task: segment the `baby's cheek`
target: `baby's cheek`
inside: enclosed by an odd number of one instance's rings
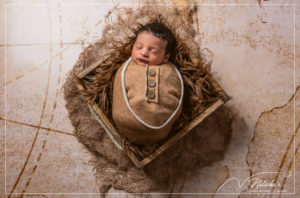
[[[135,57],[135,52],[133,50],[131,53],[132,58],[133,57]]]

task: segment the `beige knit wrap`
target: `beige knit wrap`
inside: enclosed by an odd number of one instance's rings
[[[147,67],[138,65],[130,59],[120,67],[117,72],[114,80],[112,114],[113,119],[119,133],[138,144],[151,144],[163,139],[170,133],[173,124],[179,116],[182,109],[183,85],[180,73],[177,70],[171,63],[167,63],[159,65],[151,65]],[[122,78],[123,80],[123,89],[122,86]]]

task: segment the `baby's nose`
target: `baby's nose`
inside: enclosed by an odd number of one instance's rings
[[[149,56],[149,51],[148,50],[144,48],[143,50],[142,48],[141,54],[144,56]]]

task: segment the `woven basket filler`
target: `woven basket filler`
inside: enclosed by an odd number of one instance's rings
[[[64,87],[65,98],[72,123],[76,129],[75,133],[80,141],[86,145],[92,151],[101,154],[97,158],[98,175],[102,180],[102,192],[106,191],[112,186],[132,192],[145,192],[163,187],[152,178],[157,176],[158,180],[174,180],[170,174],[174,168],[174,174],[177,165],[183,169],[192,170],[199,158],[199,152],[184,152],[192,155],[193,161],[182,161],[178,164],[171,160],[180,157],[188,157],[184,155],[169,154],[163,159],[157,159],[142,170],[138,170],[125,156],[122,151],[118,150],[97,122],[93,120],[86,104],[90,102],[95,102],[115,127],[123,138],[123,146],[129,142],[139,145],[145,145],[159,142],[161,144],[171,135],[175,133],[191,122],[213,103],[224,96],[222,92],[218,90],[210,80],[209,67],[210,62],[200,48],[200,40],[193,26],[194,8],[187,6],[179,10],[174,6],[166,6],[146,4],[137,8],[114,7],[106,16],[102,36],[99,40],[85,48],[69,75]],[[141,27],[154,22],[164,23],[173,33],[176,40],[176,46],[170,57],[169,62],[158,66],[138,67],[130,61],[131,52],[136,34]],[[96,62],[100,64],[83,78],[79,79],[75,76]],[[150,104],[145,99],[145,88],[150,89],[158,96]],[[150,129],[135,118],[132,112],[149,126],[161,126],[171,117],[170,121],[160,129]],[[178,145],[176,153],[182,152],[197,143],[192,138],[188,147]],[[146,86],[147,78],[153,80],[159,84],[158,89]],[[123,175],[117,178],[105,172],[105,167],[110,170],[115,170],[117,175]],[[124,76],[125,88],[125,95],[122,86],[122,71],[127,64]],[[148,71],[154,69],[158,75],[153,76],[146,75]],[[84,89],[78,90],[76,85],[78,82]],[[222,138],[216,147],[224,144]],[[124,95],[128,100],[131,109],[127,105]],[[132,125],[137,130],[130,130]],[[151,174],[144,172],[151,169]],[[130,176],[131,173],[140,176]],[[169,72],[170,75],[161,75]],[[167,97],[171,95],[173,99]],[[100,164],[99,159],[103,159]],[[160,108],[165,106],[169,108]]]

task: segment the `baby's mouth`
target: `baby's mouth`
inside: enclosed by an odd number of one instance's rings
[[[142,63],[147,64],[150,62],[143,59],[138,58],[137,60]]]

